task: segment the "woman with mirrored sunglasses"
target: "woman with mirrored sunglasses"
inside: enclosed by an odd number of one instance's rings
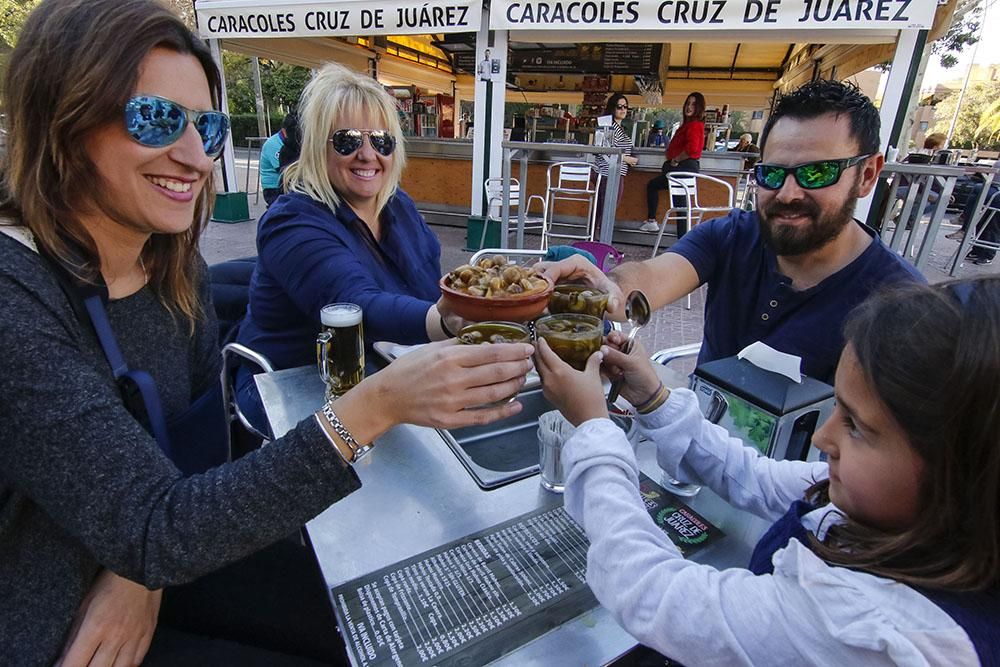
[[[4,93],[9,128],[0,191],[0,345],[5,355],[0,395],[0,664],[178,664],[267,665],[335,664],[344,661],[326,589],[308,549],[285,539],[309,519],[361,485],[351,465],[378,434],[400,422],[453,426],[472,421],[462,407],[492,402],[517,391],[529,366],[530,346],[430,345],[362,383],[266,447],[227,463],[228,432],[221,400],[216,319],[197,239],[210,217],[214,158],[225,142],[226,117],[213,110],[221,78],[207,48],[165,6],[154,0],[43,0],[29,17],[8,60]],[[472,418],[509,416],[517,407],[500,407]],[[419,379],[424,392],[414,395],[407,390]]]
[[[299,108],[302,138],[300,158],[285,173],[286,194],[279,198],[259,221],[257,239],[259,259],[251,285],[250,306],[239,330],[237,341],[266,356],[277,370],[315,363],[313,345],[320,323],[320,310],[328,303],[349,302],[362,306],[368,374],[378,370],[374,341],[414,344],[442,339],[460,328],[462,322],[439,309],[440,244],[411,199],[399,186],[406,157],[394,99],[374,79],[336,64],[325,65],[304,90]],[[259,370],[245,365],[237,374],[237,396],[241,409],[257,427],[267,424],[252,375]]]

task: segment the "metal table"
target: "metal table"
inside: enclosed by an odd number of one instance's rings
[[[355,466],[363,488],[336,503],[307,524],[307,530],[329,591],[337,586],[538,508],[551,496],[533,476],[490,491],[481,490],[434,429],[401,424],[378,439],[374,451]],[[613,661],[638,643],[618,625],[603,607],[594,608],[491,663],[501,665],[602,664]],[[727,534],[718,542],[695,554],[693,560],[719,567],[746,567],[754,544],[768,523],[733,508],[705,488],[695,497],[685,501]],[[314,366],[256,375],[257,384],[273,432],[279,437],[322,405],[323,385]],[[661,479],[653,445],[643,442],[637,447],[641,470],[655,480]],[[676,376],[667,380],[677,387]]]

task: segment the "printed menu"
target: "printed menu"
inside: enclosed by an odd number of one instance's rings
[[[582,529],[565,511],[556,495],[547,506],[352,581],[332,590],[336,615],[353,663],[362,667],[388,665],[467,665],[487,663],[555,628],[598,604],[586,583],[586,556],[589,543]],[[643,474],[640,489],[650,515],[686,555],[718,539],[723,533]]]

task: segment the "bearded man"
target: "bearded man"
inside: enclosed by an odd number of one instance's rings
[[[756,340],[802,358],[802,373],[831,383],[843,344],[842,325],[848,313],[879,286],[905,281],[925,281],[922,275],[883,244],[874,230],[852,217],[857,200],[873,190],[885,159],[879,151],[879,113],[870,100],[851,84],[832,81],[814,81],[781,98],[761,134],[762,160],[755,166],[758,211],[733,210],[726,216],[699,224],[665,253],[648,261],[625,263],[611,272],[609,281],[577,257],[544,266],[543,271],[557,280],[582,279],[612,291],[612,317],[621,317],[622,295],[636,288],[644,291],[655,309],[671,303],[707,282],[704,331],[699,363],[730,356]]]

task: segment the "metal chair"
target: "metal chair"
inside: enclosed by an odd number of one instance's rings
[[[725,180],[703,174],[691,172],[672,172],[667,175],[671,203],[675,195],[683,197],[687,208],[671,207],[666,213],[660,227],[651,257],[655,259],[667,225],[671,221],[678,225],[683,221],[688,231],[703,220],[705,212],[730,212],[734,207],[735,200],[733,186]],[[726,206],[706,206],[701,204],[699,197],[700,186],[708,183],[713,183],[723,187],[727,194]],[[689,293],[686,298],[686,309],[691,310],[691,298]]]
[[[222,369],[220,375],[222,386],[223,399],[229,424],[237,421],[252,437],[259,438],[264,445],[272,439],[272,434],[264,433],[254,427],[240,409],[236,396],[235,387],[236,371],[240,364],[249,362],[257,366],[261,372],[274,372],[274,368],[267,357],[242,344],[233,342],[226,345],[222,348]]]
[[[735,204],[734,188],[731,184],[721,179],[703,174],[692,172],[672,172],[667,175],[671,203],[674,196],[684,197],[686,208],[678,208],[673,206],[667,211],[661,224],[651,256],[655,258],[668,222],[685,222],[689,230],[703,219],[705,213],[714,212],[728,212],[734,208]],[[700,203],[699,192],[700,188],[709,183],[713,183],[723,187],[727,194],[726,206],[707,206]]]
[[[547,248],[549,239],[554,238],[587,241],[593,241],[597,211],[597,195],[600,188],[601,176],[590,162],[560,162],[550,165],[547,171],[547,183],[545,205],[546,218],[542,236],[542,249]],[[556,201],[575,202],[587,202],[587,214],[584,224],[565,222],[558,223],[559,227],[568,230],[555,233],[551,230],[555,226],[554,211]]]
[[[490,222],[501,222],[501,216],[503,200],[503,179],[499,177],[488,178],[483,184],[487,201],[487,223],[483,225],[483,233],[478,247],[482,248],[485,244],[487,231]],[[540,195],[528,195],[526,207],[524,231],[538,231],[543,233],[543,248],[546,211],[546,199]],[[511,177],[509,189],[509,206],[511,210],[511,222],[514,222],[514,210],[519,208],[521,199],[521,188],[518,180]],[[541,207],[541,217],[530,215],[532,203],[537,200]]]
[[[971,235],[971,240],[967,240],[960,244],[948,264],[953,265],[957,262],[964,264],[964,257],[958,257],[958,253],[965,253],[974,248],[982,248],[1000,252],[1000,240],[995,240],[1000,238],[1000,190],[991,196],[984,206],[973,219],[966,234]],[[990,233],[988,239],[983,239],[988,229]],[[991,225],[995,229],[990,229]]]

